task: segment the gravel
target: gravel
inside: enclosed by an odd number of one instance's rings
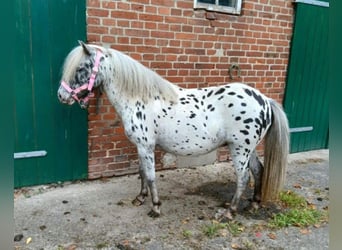
[[[14,239],[15,249],[121,249],[244,249],[328,249],[329,237],[327,221],[306,228],[288,227],[281,229],[270,229],[267,224],[273,214],[279,212],[279,206],[263,206],[257,211],[250,210],[250,200],[253,191],[248,188],[242,198],[238,213],[232,223],[237,226],[237,234],[233,233],[226,228],[220,228],[211,234],[205,232],[216,223],[215,215],[222,210],[224,202],[231,199],[235,190],[235,174],[232,166],[230,162],[204,166],[157,172],[158,187],[162,205],[162,216],[155,219],[146,216],[151,207],[150,196],[141,207],[134,207],[131,202],[139,192],[140,181],[136,175],[81,182],[63,183],[31,187],[15,190],[14,207],[15,232]],[[291,190],[305,197],[308,203],[320,210],[327,210],[329,205],[329,150],[321,150],[291,155],[287,172],[286,190]]]

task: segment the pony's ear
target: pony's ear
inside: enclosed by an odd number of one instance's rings
[[[85,42],[78,40],[80,41],[78,41],[81,46],[82,46],[83,50],[86,54],[90,56],[91,54],[90,50],[91,52],[91,50],[89,46],[84,43]]]

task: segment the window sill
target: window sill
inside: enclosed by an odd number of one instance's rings
[[[195,3],[194,9],[204,9],[208,11],[219,12],[229,14],[240,15],[241,11],[241,6],[240,8],[236,8],[225,6],[221,6],[210,4],[202,3],[198,3],[198,1],[196,5]]]

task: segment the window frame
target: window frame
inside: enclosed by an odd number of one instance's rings
[[[208,11],[221,12],[229,14],[241,15],[241,10],[242,0],[236,0],[236,3],[234,7],[226,6],[219,5],[219,0],[215,0],[215,4],[211,4],[199,2],[198,0],[194,0],[194,9],[204,9]]]

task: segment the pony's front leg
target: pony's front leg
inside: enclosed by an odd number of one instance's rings
[[[154,153],[153,149],[147,148],[138,148],[138,151],[140,163],[140,174],[142,182],[141,185],[141,190],[140,194],[136,197],[135,201],[136,203],[140,202],[142,204],[146,197],[148,193],[148,188],[150,191],[153,205],[152,210],[147,214],[151,217],[160,217],[160,209],[161,203],[159,199],[156,183],[155,174],[155,164]]]
[[[155,180],[149,180],[148,182],[148,186],[149,186],[152,198],[152,203],[153,205],[151,211],[147,214],[151,217],[154,218],[159,217],[161,212],[160,210],[161,202],[160,202],[158,194],[156,185]]]
[[[144,204],[145,200],[148,195],[148,187],[146,178],[145,173],[140,163],[140,165],[139,172],[141,180],[141,190],[140,192],[134,200],[132,201],[133,205],[138,206]]]

